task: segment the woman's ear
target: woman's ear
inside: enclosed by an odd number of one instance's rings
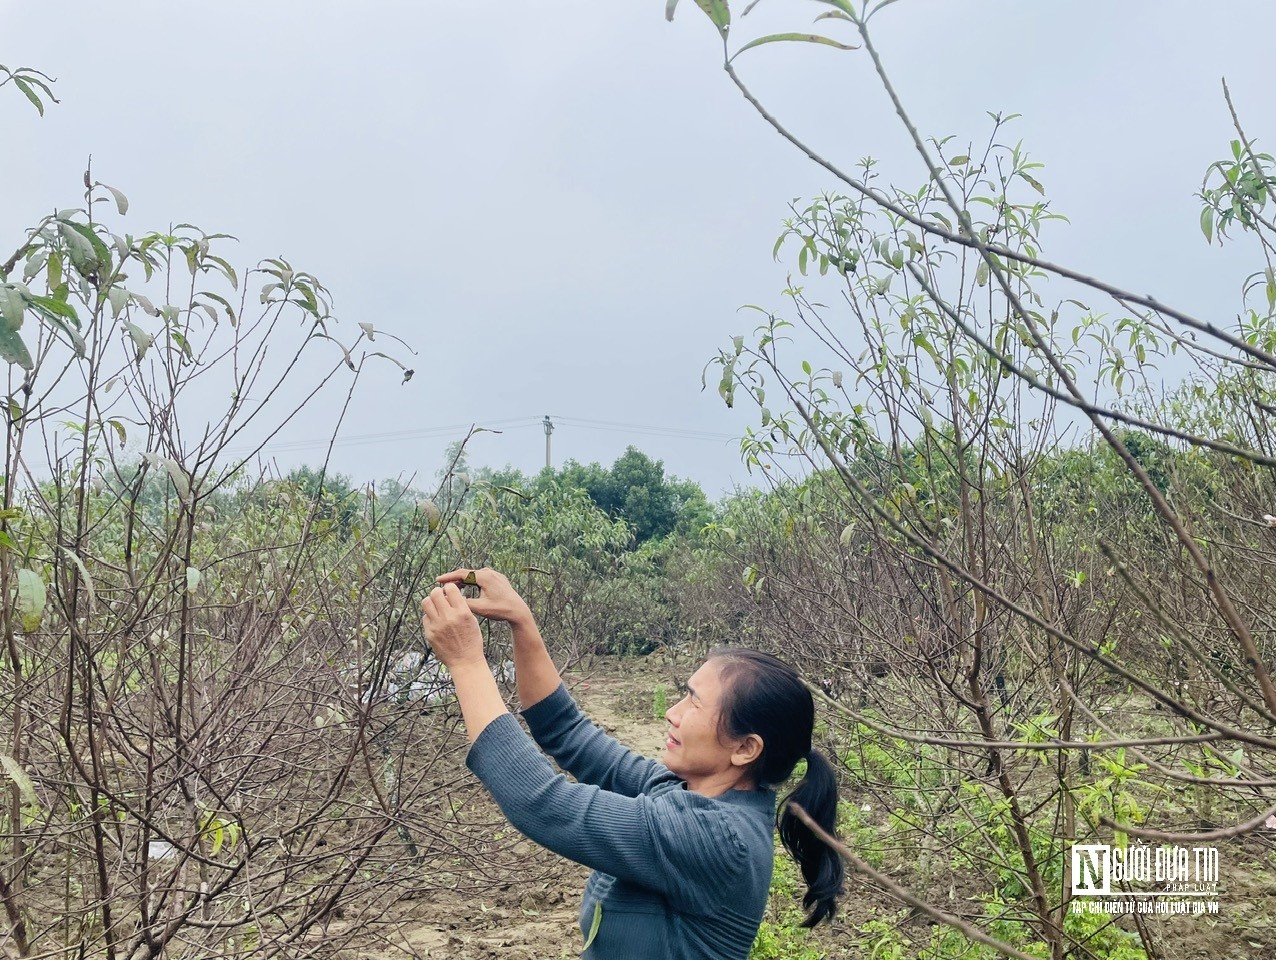
[[[732,764],[738,766],[747,766],[756,762],[763,752],[764,746],[763,740],[756,734],[751,733],[741,740],[734,749],[731,759]]]

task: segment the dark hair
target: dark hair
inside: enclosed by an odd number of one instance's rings
[[[750,769],[759,787],[775,787],[787,781],[800,759],[808,761],[805,776],[781,803],[777,824],[782,843],[798,864],[808,888],[802,905],[810,911],[802,926],[811,927],[831,917],[844,887],[844,868],[840,857],[788,808],[790,803],[799,804],[828,835],[836,835],[837,788],[832,766],[822,753],[812,749],[815,701],[794,669],[771,655],[743,648],[720,648],[711,652],[709,659],[721,663],[722,695],[719,732],[735,740],[755,733],[763,742],[763,751]]]

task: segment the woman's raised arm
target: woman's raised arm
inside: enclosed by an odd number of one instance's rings
[[[660,778],[671,776],[665,767],[626,748],[587,719],[565,689],[560,693],[561,680],[529,608],[504,575],[489,568],[475,570],[459,569],[437,578],[442,585],[479,585],[481,596],[467,600],[471,613],[509,623],[513,631],[515,663],[519,701],[536,742],[577,779],[626,796],[636,796]]]
[[[542,701],[556,690],[560,682],[559,674],[547,650],[529,607],[503,574],[489,567],[475,570],[458,569],[437,578],[440,584],[454,583],[458,585],[470,584],[479,586],[481,596],[467,600],[470,610],[476,615],[508,623],[512,629],[517,687],[520,705],[524,710]]]

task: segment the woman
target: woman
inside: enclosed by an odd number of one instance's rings
[[[512,824],[529,838],[594,870],[585,890],[580,920],[587,958],[746,958],[764,913],[772,871],[776,800],[773,787],[786,781],[801,758],[807,761],[807,775],[791,795],[828,833],[833,831],[837,799],[832,768],[811,745],[814,701],[793,670],[771,656],[740,649],[717,651],[690,677],[686,696],[665,713],[670,727],[660,762],[637,756],[589,722],[564,688],[527,605],[501,573],[485,569],[446,573],[422,604],[424,633],[435,654],[450,670],[471,744],[466,764],[485,783]],[[844,882],[840,858],[787,809],[778,824],[782,841],[797,860],[809,889],[804,899],[809,927],[831,916]],[[509,712],[487,664],[476,614],[511,624],[518,691],[524,717],[537,743],[579,782],[555,773]],[[477,582],[479,598],[465,599],[458,585]]]

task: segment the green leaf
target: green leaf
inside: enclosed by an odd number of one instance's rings
[[[77,356],[82,358],[86,355],[87,347],[83,337],[78,330],[78,317],[72,307],[67,303],[55,299],[42,297],[32,297],[33,304],[43,315],[50,324],[65,334],[72,344]],[[64,318],[69,317],[76,321],[76,327],[69,325]]]
[[[120,191],[115,188],[103,183],[99,182],[98,186],[102,186],[111,193],[115,201],[119,215],[124,215],[128,212],[129,203],[126,196]]]
[[[28,258],[23,271],[23,278],[24,282],[29,283],[35,277],[46,264],[48,255],[46,251],[41,251]]]
[[[226,312],[230,321],[232,327],[236,326],[238,321],[233,307],[229,301],[217,294],[207,291],[202,291],[196,296],[203,296],[212,300],[221,305]]]
[[[589,932],[582,948],[582,952],[587,951],[595,940],[601,926],[603,912],[602,901],[596,902]]]
[[[951,166],[961,166],[969,164],[970,160],[969,155],[959,155],[951,158],[949,162]]]
[[[987,285],[989,280],[989,267],[987,261],[981,261],[978,266],[976,273],[976,282],[979,287],[983,287]]]
[[[116,285],[111,287],[107,292],[107,298],[111,306],[113,319],[118,318],[121,313],[130,300],[130,296],[127,290],[120,286]]]
[[[726,0],[696,0],[697,5],[702,9],[718,29],[720,34],[724,35],[729,27],[731,18],[729,8]]]
[[[154,452],[148,451],[143,454],[143,459],[152,465],[164,469],[168,474],[173,483],[180,498],[184,501],[188,500],[190,496],[190,487],[189,480],[179,464],[172,459],[160,456]]]
[[[299,305],[303,306],[309,313],[317,318],[321,317],[316,296],[313,290],[308,284],[299,282],[295,285],[295,289],[303,298]]]
[[[46,587],[39,574],[27,569],[22,569],[17,572],[17,598],[16,607],[22,628],[28,634],[38,629],[42,621],[47,597]]]
[[[83,581],[88,599],[88,608],[90,615],[96,602],[96,594],[94,582],[83,562],[79,556],[66,546],[60,545],[59,549],[71,560],[78,569]]]
[[[446,535],[453,549],[459,554],[464,554],[463,544],[461,540],[460,535],[455,526],[448,526],[445,530]]]
[[[39,797],[29,776],[13,757],[6,754],[0,754],[0,767],[13,783],[17,786],[22,797],[28,803],[39,806]]]
[[[352,371],[357,371],[358,369],[352,358],[351,351],[338,341],[330,337],[324,337],[335,343],[342,352],[346,366]]]
[[[876,15],[882,9],[896,2],[896,0],[881,0],[877,6],[869,15],[870,17]]]
[[[22,326],[25,309],[25,302],[21,292],[17,287],[11,284],[0,285],[0,317],[3,321],[4,326],[15,331]]]
[[[42,117],[44,114],[44,107],[42,102],[34,92],[29,83],[21,77],[13,76],[12,79],[14,83],[23,93],[27,98],[36,108]]]
[[[31,300],[32,304],[47,313],[57,317],[68,319],[79,325],[79,318],[74,308],[66,301],[50,297],[32,296]]]
[[[192,361],[194,360],[193,351],[187,338],[175,328],[169,330],[169,335],[173,341],[178,345],[187,359]]]
[[[1020,171],[1019,176],[1027,182],[1040,194],[1044,196],[1045,192],[1043,185],[1027,173]]]
[[[1202,210],[1200,220],[1201,229],[1208,243],[1212,243],[1214,220],[1214,213],[1213,208],[1209,206],[1205,206]]]
[[[937,366],[943,365],[937,351],[928,338],[922,333],[918,333],[913,336],[913,344],[927,353]]]
[[[91,227],[82,223],[74,222],[69,224],[71,228],[88,241],[93,250],[95,259],[98,265],[103,268],[109,267],[111,260],[111,250]]]
[[[58,227],[59,232],[71,257],[72,263],[79,267],[83,265],[85,270],[92,269],[96,264],[96,255],[93,245],[80,231],[75,229],[75,224],[60,220]]]
[[[734,379],[734,370],[735,358],[724,364],[722,377],[719,384],[718,391],[728,408],[733,408],[735,380]]]
[[[223,258],[210,253],[206,255],[205,259],[218,265],[222,270],[230,281],[233,288],[238,289],[238,278],[236,272],[229,262]]]
[[[24,369],[29,370],[33,369],[34,363],[25,344],[16,330],[6,326],[0,328],[0,359],[12,364],[17,364]]]
[[[758,38],[743,45],[730,59],[733,60],[746,50],[766,44],[777,42],[804,42],[825,45],[843,50],[856,50],[857,46],[843,43],[821,35],[805,33],[779,33]]]
[[[432,500],[424,499],[416,503],[416,509],[424,513],[426,518],[427,528],[430,532],[435,532],[439,527],[441,520],[441,512],[435,503]]]
[[[106,422],[114,429],[118,437],[121,449],[125,447],[127,440],[127,435],[126,430],[122,422],[117,419],[111,419]]]
[[[48,257],[47,283],[50,290],[55,290],[62,285],[63,279],[63,260],[59,251],[53,250]]]
[[[160,317],[160,310],[155,307],[148,297],[138,293],[131,293],[132,299],[148,314],[154,317]]]
[[[124,321],[124,327],[133,341],[136,351],[136,359],[140,362],[143,358],[148,348],[152,345],[154,337],[144,331],[139,327],[130,321]]]

